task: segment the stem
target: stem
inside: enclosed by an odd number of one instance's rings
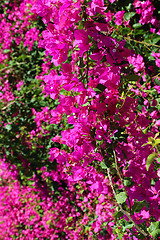
[[[6,66],[8,67],[5,67],[1,69],[0,68],[0,72],[3,72],[5,70],[10,69],[10,66]],[[22,63],[16,62],[17,66],[18,65],[26,64],[26,62],[20,62]]]
[[[87,73],[86,74],[87,84],[88,86],[89,81],[88,77],[89,65],[88,63],[89,59],[89,55],[87,50]]]
[[[159,72],[157,75],[153,76],[153,78],[155,78],[159,76],[160,74]]]
[[[124,37],[125,40],[134,41],[134,42],[142,44],[148,46],[152,46],[160,48],[160,46],[152,43],[148,43],[144,41],[140,41],[133,39],[129,37]],[[150,51],[152,50],[147,47]]]
[[[121,212],[128,217],[128,218],[134,225],[134,226],[139,232],[140,233],[144,236],[148,238],[150,240],[154,239],[152,237],[151,239],[148,233],[147,233],[138,226],[134,221],[131,216],[131,214],[123,209],[121,204],[119,203],[116,204],[119,206]],[[115,199],[117,199],[116,196],[116,194],[113,184],[110,172],[110,170],[111,169],[107,168],[107,172],[110,183]]]
[[[6,105],[0,109],[1,111],[2,109],[2,111],[6,109],[11,105],[15,103],[17,99],[12,101],[11,101]],[[22,99],[26,96],[24,95],[23,95],[19,97],[18,100]],[[30,90],[25,93],[26,94],[30,93],[30,92]],[[36,89],[37,88],[33,88],[32,90]]]
[[[9,67],[5,67],[1,69],[0,68],[0,72],[3,72],[4,70],[9,69]]]
[[[116,154],[114,149],[113,146],[112,146],[114,158],[115,160],[115,162],[117,173],[120,179],[121,183],[123,186],[123,188],[126,194],[129,204],[130,214],[131,212],[131,203],[127,192],[124,185],[123,180],[120,173],[118,166]]]

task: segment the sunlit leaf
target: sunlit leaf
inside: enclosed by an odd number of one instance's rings
[[[147,171],[148,171],[151,164],[153,162],[157,155],[158,154],[154,152],[148,156],[146,163],[146,167]]]
[[[121,204],[125,202],[127,198],[126,193],[124,192],[122,192],[118,194],[117,193],[116,198],[117,202]]]

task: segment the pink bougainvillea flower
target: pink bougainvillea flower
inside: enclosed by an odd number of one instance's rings
[[[160,68],[160,50],[159,53],[152,52],[151,56],[155,57],[156,61],[155,59],[155,62],[158,68],[159,66]]]
[[[73,46],[75,47],[77,44],[79,48],[79,54],[81,58],[83,54],[83,53],[89,50],[90,46],[89,48],[88,37],[87,32],[85,30],[81,29],[82,30],[77,30],[74,32],[75,40]]]
[[[118,25],[122,25],[122,22],[125,11],[118,11],[115,15],[115,23]]]
[[[104,6],[104,1],[102,0],[94,0],[88,3],[90,4],[88,4],[89,6],[87,9],[87,13],[89,16],[93,16],[97,14],[96,13],[104,14],[104,11],[108,8]]]
[[[132,56],[134,57],[131,56],[127,57],[128,62],[133,65],[134,69],[134,70],[136,73],[141,72],[145,70],[145,66],[144,63],[143,58],[139,53],[136,57]]]
[[[105,54],[104,53],[102,50],[95,50],[89,57],[93,60],[99,62],[100,62]]]
[[[156,126],[160,126],[160,120],[157,120],[155,123]]]
[[[21,88],[22,85],[23,87],[23,80],[22,80],[16,85],[17,87],[18,92]]]

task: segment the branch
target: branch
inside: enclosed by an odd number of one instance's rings
[[[89,82],[88,76],[89,68],[89,62],[88,64],[89,58],[89,54],[87,50],[87,71],[86,75],[87,81],[87,86]]]
[[[121,204],[119,203],[116,204],[119,206],[121,212],[128,217],[128,218],[134,225],[134,226],[139,232],[140,233],[144,236],[148,238],[149,240],[153,240],[154,239],[150,237],[148,233],[147,233],[138,226],[134,221],[131,216],[131,214],[123,209]],[[115,190],[113,184],[110,172],[110,170],[111,169],[107,168],[107,172],[110,183],[115,199],[117,199]]]
[[[117,159],[115,151],[113,147],[113,146],[112,144],[112,148],[115,161],[116,169],[118,175],[120,179],[121,183],[123,186],[123,188],[126,194],[129,204],[130,214],[131,212],[131,203],[127,192],[124,185],[123,180],[120,173],[118,166]]]
[[[160,46],[152,43],[148,43],[144,41],[140,41],[133,39],[129,37],[124,37],[125,40],[133,41],[137,43],[139,43],[145,45],[146,45],[146,46],[150,51],[152,50],[147,47],[148,46],[152,46],[160,48]]]
[[[2,71],[9,69],[9,67],[5,67],[1,69],[0,68],[0,72],[4,72]]]
[[[160,74],[159,72],[157,75],[153,76],[153,79],[159,76]]]
[[[4,70],[11,69],[11,68],[12,67],[9,66],[5,67],[1,69],[0,68],[0,72],[3,72]],[[18,65],[26,64],[28,62],[19,62],[21,63],[17,62],[15,63]]]
[[[16,99],[12,101],[11,101],[6,105],[2,108],[1,109],[2,111],[6,109],[11,105],[15,103],[17,99]],[[18,100],[22,99],[26,96],[25,95],[21,95],[23,96],[18,97]],[[31,92],[31,90],[30,90],[25,93],[26,94],[27,94]],[[36,89],[37,88],[33,88],[32,90]]]

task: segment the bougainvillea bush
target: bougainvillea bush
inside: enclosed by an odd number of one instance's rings
[[[144,1],[96,0],[3,0],[0,4],[0,74],[0,215],[0,239],[72,239],[77,240],[86,239],[160,239],[160,234],[160,118],[160,17],[159,1],[149,0]]]

